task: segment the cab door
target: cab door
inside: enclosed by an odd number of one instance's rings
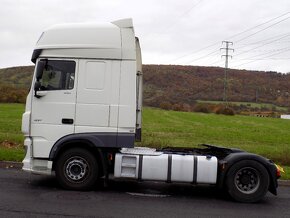
[[[119,91],[120,69],[120,61],[114,60],[105,60],[81,59],[79,62],[79,71],[81,72],[78,76],[78,86],[76,111],[75,134],[81,133],[84,137],[87,133],[97,146],[108,146],[115,147],[117,143],[118,114],[119,110]]]
[[[77,78],[76,73],[78,64],[77,60],[57,59],[42,59],[37,62],[34,82],[34,88],[35,92],[32,101],[31,130],[31,134],[33,141],[33,157],[40,158],[48,158],[51,149],[55,142],[64,136],[74,133],[75,112],[76,98],[76,90],[77,86],[76,79]]]

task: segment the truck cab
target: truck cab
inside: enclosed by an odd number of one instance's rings
[[[31,59],[36,65],[31,88],[26,101],[26,109],[23,117],[22,130],[25,136],[25,143],[27,154],[24,160],[24,170],[50,173],[52,166],[52,159],[63,146],[81,141],[85,141],[97,147],[111,147],[115,148],[128,147],[133,147],[135,140],[140,140],[141,132],[142,91],[141,52],[138,40],[135,36],[131,18],[110,23],[102,24],[74,24],[56,25],[44,31],[37,42]]]

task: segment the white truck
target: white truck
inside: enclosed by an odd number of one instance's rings
[[[39,174],[51,174],[55,172],[56,177],[62,187],[74,190],[86,190],[92,188],[98,179],[103,178],[105,182],[111,173],[116,178],[122,178],[198,184],[211,184],[224,189],[237,201],[246,202],[256,202],[263,198],[268,190],[276,196],[277,182],[280,172],[272,161],[257,155],[238,150],[208,145],[196,148],[168,148],[158,149],[134,147],[134,143],[141,140],[142,115],[142,71],[141,52],[138,39],[134,33],[132,19],[123,19],[111,23],[99,24],[74,24],[56,25],[44,31],[37,42],[31,59],[36,65],[31,87],[26,102],[26,108],[22,120],[22,131],[25,136],[26,155],[23,161],[23,170]]]

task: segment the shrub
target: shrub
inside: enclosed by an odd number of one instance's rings
[[[191,112],[191,106],[189,104],[185,103],[182,105],[182,111],[189,112]]]
[[[209,107],[207,104],[197,104],[193,107],[193,111],[196,112],[209,113],[210,112]]]
[[[235,111],[231,108],[227,106],[222,106],[218,108],[215,113],[218,114],[230,115],[234,115],[235,113]]]
[[[172,108],[172,104],[169,102],[161,102],[159,105],[160,108],[166,110],[171,110]]]
[[[182,106],[181,105],[176,103],[176,104],[173,105],[172,108],[174,111],[182,111]]]

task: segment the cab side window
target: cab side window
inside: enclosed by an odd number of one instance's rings
[[[74,88],[75,72],[75,65],[76,65],[74,61],[52,60],[48,60],[42,74],[42,78],[40,79],[41,87],[40,85],[40,90],[69,90]]]

